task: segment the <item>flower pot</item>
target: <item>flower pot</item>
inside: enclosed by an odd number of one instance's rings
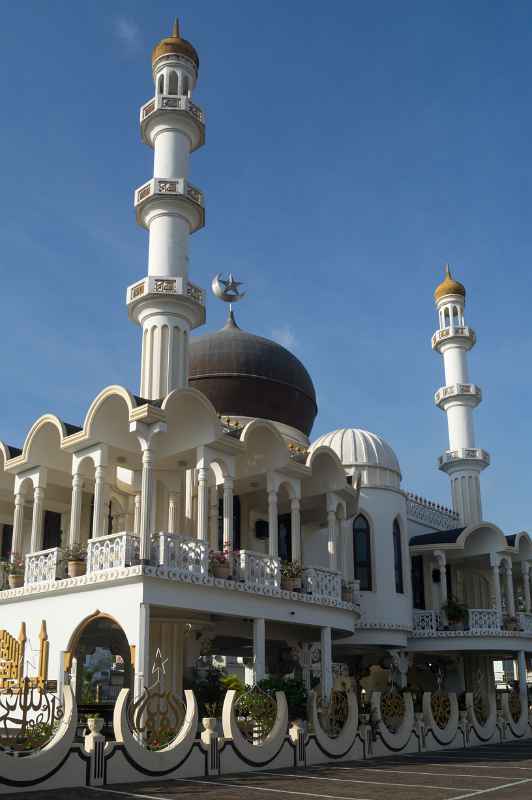
[[[218,720],[216,717],[202,717],[202,723],[204,730],[209,732],[216,733],[217,730]]]
[[[96,734],[101,733],[104,726],[105,722],[104,718],[100,717],[89,717],[87,720],[87,726],[90,732]]]
[[[352,591],[342,590],[342,601],[350,603],[354,602],[353,601],[353,593]]]
[[[281,576],[281,589],[291,592],[301,589],[301,577],[293,577]]]
[[[84,561],[76,560],[69,560],[67,563],[68,577],[72,578],[81,576],[86,573],[86,565]]]
[[[228,579],[231,573],[231,569],[229,564],[218,564],[213,566],[213,573],[216,578]]]
[[[16,574],[9,574],[8,577],[8,582],[10,589],[21,588],[24,584],[24,575]]]

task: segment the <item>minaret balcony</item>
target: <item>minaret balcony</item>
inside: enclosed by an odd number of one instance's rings
[[[434,402],[440,409],[444,410],[455,401],[459,401],[464,405],[475,407],[481,402],[482,394],[480,387],[473,384],[465,384],[459,383],[457,384],[442,387],[434,394]]]
[[[152,133],[155,127],[168,124],[172,127],[183,128],[191,140],[191,152],[205,144],[205,115],[201,108],[194,104],[187,96],[175,95],[157,95],[142,106],[140,110],[140,118],[141,136],[144,143],[153,147]]]
[[[202,324],[205,320],[205,291],[200,287],[181,277],[160,277],[148,276],[127,288],[126,301],[130,318],[134,318],[134,309],[139,303],[156,299],[160,302],[161,299],[168,300],[179,299],[184,302],[193,318],[193,327]]]
[[[158,209],[171,207],[180,209],[182,214],[188,221],[192,233],[204,226],[205,222],[204,197],[203,192],[183,178],[173,179],[166,179],[154,178],[135,190],[134,199],[137,222],[147,228],[150,207],[154,206]]]
[[[488,452],[480,448],[462,448],[454,450],[447,450],[438,460],[438,468],[446,472],[453,468],[460,467],[466,469],[469,467],[475,467],[481,470],[485,469],[490,463],[490,457]]]
[[[468,326],[452,326],[437,330],[433,335],[431,340],[432,348],[439,351],[447,344],[453,344],[463,347],[468,350],[476,344],[476,336],[474,330]]]

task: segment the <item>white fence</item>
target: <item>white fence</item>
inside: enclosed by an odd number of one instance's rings
[[[244,549],[235,554],[235,565],[238,578],[242,579],[248,584],[254,586],[258,585],[275,588],[279,588],[280,584],[280,559],[261,553]]]
[[[25,555],[25,568],[24,581],[25,585],[31,585],[41,583],[46,583],[64,577],[64,564],[62,556],[62,550],[57,547]]]
[[[89,539],[87,550],[87,574],[114,568],[130,566],[138,559],[139,545],[138,537],[124,532]]]
[[[187,573],[202,576],[208,574],[208,546],[206,542],[180,534],[160,532],[152,540],[152,560],[161,565]]]
[[[303,570],[303,589],[317,597],[328,598],[336,600],[341,599],[342,578],[339,572],[317,567],[310,567]]]

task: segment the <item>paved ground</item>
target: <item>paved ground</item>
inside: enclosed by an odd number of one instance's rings
[[[437,752],[411,756],[401,756],[296,770],[260,771],[214,778],[204,778],[117,785],[103,789],[75,789],[2,795],[2,799],[27,798],[31,800],[207,800],[303,800],[435,800],[464,800],[477,797],[488,800],[530,800],[532,796],[532,740],[466,750]]]

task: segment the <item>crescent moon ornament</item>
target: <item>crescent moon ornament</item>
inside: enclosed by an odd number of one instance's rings
[[[222,273],[219,273],[213,278],[211,286],[214,295],[223,301],[231,304],[240,301],[246,294],[246,292],[242,292],[238,289],[242,284],[242,282],[236,280],[230,272],[228,278],[224,280]]]

